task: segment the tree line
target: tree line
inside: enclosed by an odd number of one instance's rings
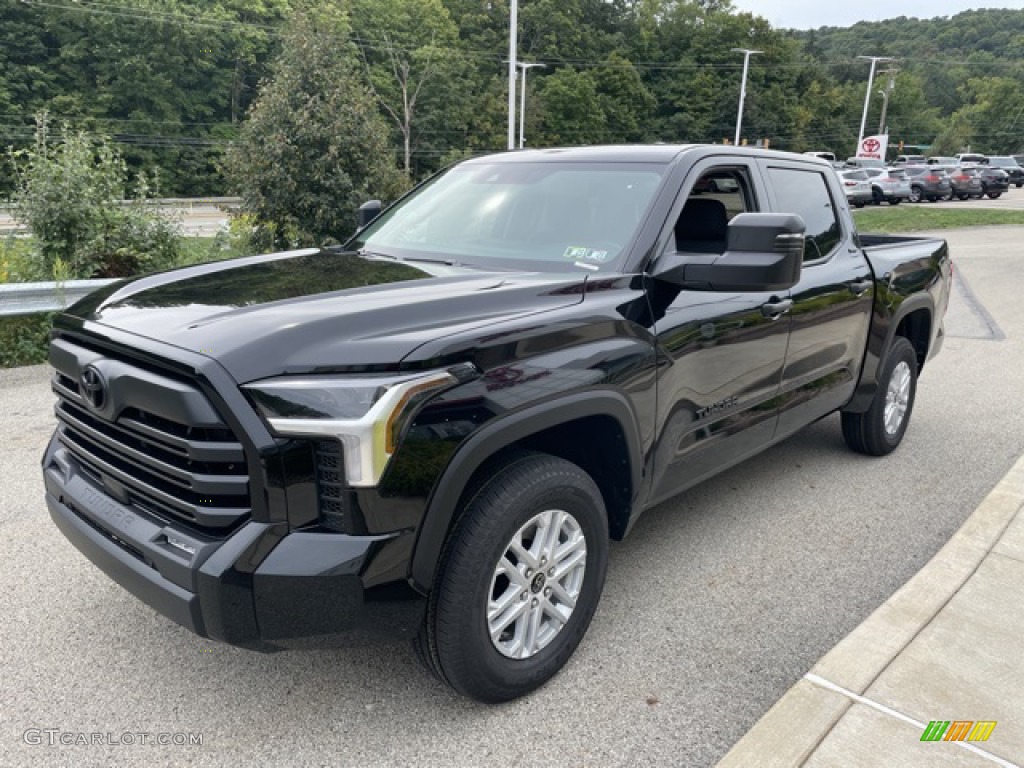
[[[455,158],[506,148],[508,0],[7,0],[0,4],[0,143],[18,148],[32,145],[34,115],[45,110],[52,122],[89,135],[110,137],[131,168],[157,174],[163,194],[206,195],[232,191],[234,169],[248,161],[273,165],[273,143],[288,140],[280,125],[301,133],[315,116],[337,115],[336,132],[379,156],[367,161],[392,189],[422,178]],[[859,55],[894,57],[873,88],[886,91],[890,139],[945,155],[968,148],[998,154],[1024,149],[1024,11],[980,10],[932,20],[903,19],[802,32],[775,29],[762,17],[737,11],[728,0],[522,0],[519,9],[519,57],[545,66],[529,72],[525,134],[528,146],[636,142],[721,142],[733,136],[742,59],[733,47],[761,50],[751,61],[743,126],[745,139],[792,151],[829,150],[840,156],[853,154],[869,68]],[[265,119],[256,132],[266,153],[238,157],[254,106],[276,77],[293,79],[262,107]],[[300,103],[292,98],[318,79],[343,88],[331,99]],[[314,17],[318,41],[303,53],[294,32]],[[875,92],[867,132],[877,129],[883,98]],[[12,192],[14,174],[0,167],[0,196]],[[310,140],[329,143],[327,132]]]

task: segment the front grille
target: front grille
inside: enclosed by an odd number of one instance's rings
[[[229,529],[251,513],[250,484],[244,448],[199,388],[192,383],[135,366],[125,359],[108,357],[60,338],[52,343],[51,360],[56,370],[51,385],[59,400],[55,407],[60,442],[90,478],[102,484],[113,498],[168,521],[180,521],[205,529]],[[109,404],[99,409],[85,399],[79,382],[82,370],[89,365],[103,374]]]
[[[315,443],[316,474],[317,493],[322,525],[340,531],[346,531],[345,496],[342,446],[335,440],[322,440]]]

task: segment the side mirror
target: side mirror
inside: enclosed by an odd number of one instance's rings
[[[382,204],[380,200],[371,200],[362,204],[359,208],[357,214],[357,225],[360,230],[365,227],[370,223],[382,212]]]
[[[742,213],[734,217],[728,225],[725,252],[720,254],[704,254],[680,252],[664,254],[655,267],[653,277],[691,290],[749,292],[788,290],[799,281],[803,258],[805,223],[799,215],[774,213]]]

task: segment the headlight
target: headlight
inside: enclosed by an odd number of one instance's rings
[[[282,436],[328,437],[342,442],[346,480],[350,487],[372,487],[377,485],[394,452],[403,429],[424,401],[435,394],[460,382],[465,371],[454,369],[402,375],[364,376],[297,376],[276,378],[250,384],[243,387],[274,432]]]

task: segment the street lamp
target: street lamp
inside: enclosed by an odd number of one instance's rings
[[[892,61],[893,57],[862,56],[858,56],[857,59],[867,60],[871,60],[871,65],[861,121],[855,155],[859,153],[864,134],[869,105],[870,95],[876,67],[879,61]]]
[[[732,48],[731,52],[740,52],[744,54],[744,61],[736,125],[734,144],[738,146],[740,142],[741,126],[745,99],[746,85],[750,56],[756,54],[762,53],[763,51],[739,48]]]
[[[524,131],[525,113],[527,73],[529,69],[537,67],[544,67],[547,65],[540,63],[519,62],[517,66],[522,70],[522,79],[520,97],[519,136],[519,147],[521,150],[524,146]]]
[[[509,37],[508,102],[507,147],[510,151],[515,148],[515,102],[517,42],[517,30],[518,0],[510,0],[510,30]]]

